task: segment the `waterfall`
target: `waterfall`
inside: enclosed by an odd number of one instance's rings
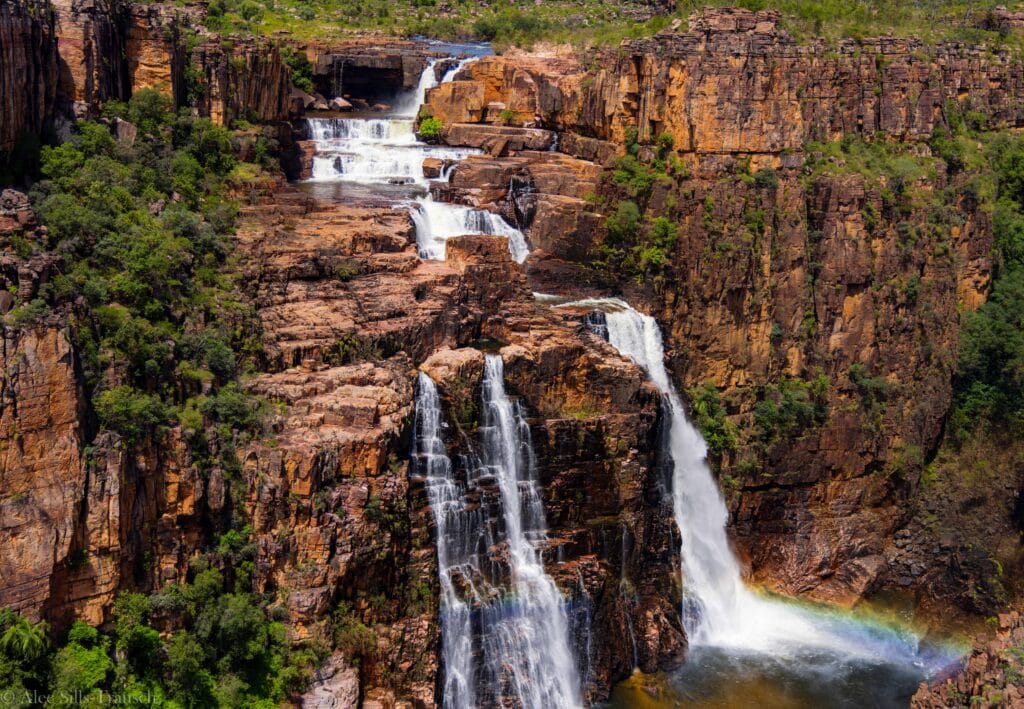
[[[464,474],[460,474],[446,452],[441,433],[443,422],[437,387],[427,374],[420,374],[415,413],[415,469],[424,479],[437,531],[437,554],[441,591],[442,658],[444,664],[443,707],[500,706],[508,701],[523,708],[581,707],[579,676],[571,649],[569,620],[562,594],[545,571],[540,550],[547,541],[545,514],[536,475],[528,425],[517,405],[510,400],[504,389],[502,359],[495,354],[486,358],[478,447],[460,459]]]
[[[445,259],[445,241],[454,236],[463,235],[486,234],[507,237],[510,254],[517,263],[523,263],[529,254],[529,248],[522,232],[508,224],[501,216],[487,211],[464,206],[437,202],[428,196],[417,200],[411,210],[411,215],[416,226],[417,240],[422,258],[440,260]]]
[[[462,493],[455,480],[453,466],[440,435],[442,423],[440,400],[436,386],[428,375],[421,373],[418,380],[419,389],[415,407],[416,461],[425,479],[427,492],[437,531],[437,557],[441,592],[440,615],[444,677],[443,693],[444,707],[454,709],[475,705],[475,675],[470,610],[468,603],[462,600],[456,590],[454,576],[459,573],[460,564],[468,564],[471,568],[480,566],[465,541],[473,536],[468,533],[473,526],[462,503]]]
[[[459,60],[456,66],[449,70],[442,79],[442,83],[448,83],[454,80],[455,76],[467,65],[478,60],[478,57],[469,57]]]
[[[529,429],[521,413],[506,394],[503,381],[503,364],[499,355],[489,354],[486,358],[483,392],[483,420],[481,429],[482,465],[496,481],[501,493],[501,506],[511,579],[511,596],[485,607],[484,613],[491,632],[485,631],[485,654],[489,672],[505,686],[523,707],[572,707],[581,705],[578,673],[569,647],[568,622],[563,599],[552,579],[546,574],[537,545],[546,542],[545,514],[535,474]]]
[[[668,447],[673,462],[672,493],[674,515],[681,537],[681,554],[684,589],[682,615],[691,648],[721,648],[741,654],[758,653],[778,658],[839,657],[842,664],[852,659],[916,666],[922,663],[913,634],[900,628],[870,627],[848,616],[804,607],[757,595],[744,584],[738,562],[730,546],[726,530],[728,512],[706,460],[707,447],[699,431],[687,419],[684,406],[666,370],[661,332],[657,322],[614,297],[555,303],[557,307],[585,308],[603,313],[604,317],[586,316],[586,324],[596,335],[606,336],[611,345],[645,369],[652,382],[663,394],[670,419]],[[538,293],[538,300],[552,300]]]
[[[368,185],[397,184],[416,185],[422,190],[430,185],[423,173],[423,160],[428,157],[454,162],[480,151],[473,149],[428,145],[417,140],[414,130],[414,118],[427,90],[437,84],[434,60],[424,69],[416,90],[397,101],[396,114],[388,117],[360,118],[307,118],[308,131],[317,148],[312,167],[312,181],[342,181]],[[410,215],[415,225],[419,254],[423,259],[445,260],[445,240],[458,235],[490,234],[507,237],[510,254],[516,262],[523,263],[530,251],[523,233],[506,222],[500,215],[466,206],[435,201],[428,190],[426,195],[408,200]],[[449,76],[473,59],[465,59],[445,76]],[[450,178],[450,167],[442,179]]]
[[[428,62],[421,74],[415,91],[399,99],[396,103],[396,111],[397,115],[415,118],[425,99],[427,91],[438,84],[435,68],[440,59],[435,59]]]

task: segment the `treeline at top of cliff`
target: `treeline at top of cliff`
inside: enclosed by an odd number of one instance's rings
[[[648,35],[668,27],[686,29],[690,14],[709,6],[779,11],[781,26],[799,41],[830,40],[891,35],[919,38],[927,42],[954,40],[995,45],[1019,45],[1024,25],[1024,3],[1009,3],[996,0],[862,0],[854,3],[841,0],[579,0],[335,0],[210,0],[204,24],[211,31],[236,31],[310,39],[329,39],[350,31],[375,32],[387,35],[421,35],[451,40],[493,41],[498,50],[513,46],[528,48],[539,42],[568,43],[576,45],[608,45],[628,38]]]

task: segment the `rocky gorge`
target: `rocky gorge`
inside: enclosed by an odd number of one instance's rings
[[[0,151],[14,161],[28,135],[66,139],[76,118],[97,118],[106,104],[151,88],[216,125],[248,124],[235,146],[244,157],[261,138],[280,163],[267,177],[235,179],[230,188],[241,207],[232,243],[233,330],[243,335],[255,363],[241,386],[268,406],[266,432],[243,438],[201,421],[213,451],[232,448],[237,468],[199,450],[184,418],[132,440],[100,425],[82,337],[83,301],[62,303],[35,321],[5,324],[0,420],[0,604],[62,632],[76,620],[110,628],[118,595],[194,584],[201,556],[230,579],[242,568],[225,538],[241,529],[251,584],[296,647],[319,647],[317,668],[287,701],[306,706],[432,706],[445,704],[444,619],[435,510],[418,448],[421,372],[437,386],[442,427],[438,436],[454,469],[471,478],[490,428],[487,369],[500,360],[503,392],[517,407],[546,524],[530,542],[562,596],[583,703],[599,701],[636,668],[650,674],[685,662],[690,640],[680,611],[685,591],[666,440],[673,413],[646,369],[608,342],[590,308],[553,308],[533,292],[573,298],[615,294],[655,319],[663,332],[667,370],[709,445],[709,458],[728,505],[730,539],[750,581],[787,596],[850,606],[886,590],[911,594],[919,607],[965,616],[988,616],[1015,600],[1011,579],[998,579],[1017,562],[1019,479],[1009,460],[1002,491],[988,496],[932,483],[961,462],[944,448],[961,332],[960,316],[987,301],[993,279],[993,225],[973,173],[937,165],[933,137],[970,111],[1009,131],[1024,124],[1017,101],[1024,64],[1013,56],[961,44],[930,47],[897,38],[802,46],[777,27],[777,13],[727,9],[695,15],[686,31],[669,30],[582,58],[553,53],[484,55],[458,65],[449,51],[405,41],[283,42],[193,34],[201,7],[112,3],[7,3],[0,7]],[[432,76],[414,120],[438,119],[442,129],[430,141],[466,155],[428,168],[436,179],[400,174],[371,187],[308,181],[318,148],[304,115],[340,119],[315,107],[316,97],[293,87],[290,52],[307,57],[314,93],[382,107],[360,117],[389,117],[394,100]],[[42,296],[68,267],[23,192],[7,189],[0,198],[4,313]],[[919,706],[951,706],[962,696],[993,696],[1016,677],[997,658],[1011,657],[1019,623],[1008,615],[997,624],[1001,646],[976,651],[961,678],[916,695]],[[444,236],[442,260],[424,257],[416,200],[500,216],[530,247],[519,264],[503,236],[471,230]],[[485,476],[466,496],[468,510],[487,518],[486,579],[498,589],[514,568],[499,482]],[[898,170],[867,175],[850,145],[868,139],[912,146]],[[148,622],[168,637],[186,623],[181,609],[152,609]],[[987,520],[945,527],[938,513]],[[104,387],[124,375],[110,366]]]

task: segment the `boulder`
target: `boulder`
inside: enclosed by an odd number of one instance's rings
[[[301,699],[303,709],[347,709],[358,705],[360,685],[357,669],[349,666],[343,655],[334,653],[313,675],[313,680],[308,689]]]
[[[330,110],[337,111],[350,111],[353,107],[351,103],[342,97],[334,97],[329,103]]]
[[[299,101],[304,109],[309,109],[313,107],[317,100],[317,96],[312,95],[298,88],[293,87],[290,97],[293,100]]]
[[[422,168],[424,177],[431,179],[439,179],[446,162],[438,158],[427,158],[423,160]]]
[[[135,125],[121,118],[115,118],[112,124],[114,136],[121,145],[129,147],[133,145],[137,136],[137,129]]]

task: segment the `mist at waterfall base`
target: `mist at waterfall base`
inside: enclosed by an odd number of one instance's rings
[[[905,706],[919,682],[955,662],[962,650],[952,646],[924,647],[917,636],[905,626],[819,606],[800,604],[758,594],[743,583],[739,564],[729,544],[726,529],[729,514],[706,460],[706,446],[698,430],[687,420],[682,402],[665,369],[662,336],[656,321],[616,298],[569,301],[557,306],[602,312],[605,322],[592,320],[594,332],[645,369],[654,385],[662,392],[671,418],[667,442],[673,463],[673,507],[680,533],[684,597],[681,613],[690,644],[689,661],[669,678],[664,707],[679,702],[710,707],[755,706]],[[629,694],[629,683],[617,689],[613,706],[635,706],[638,698]],[[760,701],[750,694],[761,693]]]
[[[440,60],[433,60],[424,69],[415,90],[396,94],[389,113],[306,118],[308,131],[317,148],[308,187],[320,196],[354,201],[379,199],[382,192],[402,202],[413,220],[421,259],[444,260],[446,239],[459,235],[488,234],[506,237],[513,258],[521,264],[529,253],[524,235],[497,214],[467,206],[434,201],[429,189],[429,182],[423,175],[423,160],[429,157],[441,160],[443,164],[452,164],[480,151],[473,149],[431,145],[418,140],[414,131],[415,118],[428,90],[439,83],[435,70]],[[481,45],[466,45],[460,53],[469,55],[454,63],[441,78],[440,83],[452,80],[465,65],[475,60],[484,50]],[[447,169],[441,178],[446,181],[451,174]]]

